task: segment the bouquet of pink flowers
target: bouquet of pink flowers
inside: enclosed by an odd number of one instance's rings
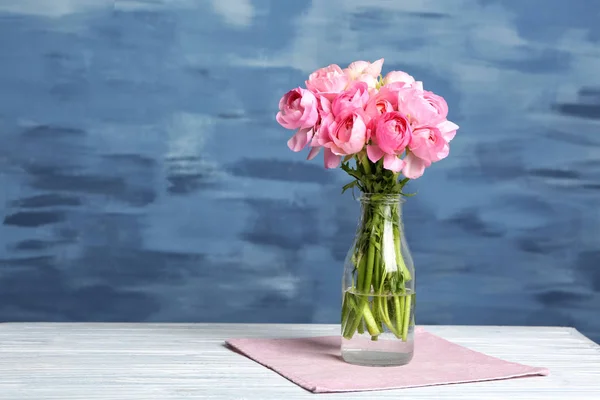
[[[368,160],[375,164],[383,159],[383,168],[396,174],[401,172],[406,178],[415,179],[422,175],[426,167],[445,158],[449,153],[449,143],[455,136],[458,126],[447,119],[448,107],[444,98],[423,89],[422,83],[403,71],[391,71],[384,77],[380,76],[383,63],[382,58],[372,63],[361,61],[352,62],[345,70],[336,65],[331,65],[313,72],[305,83],[307,88],[298,87],[285,94],[280,101],[276,119],[285,128],[297,131],[288,142],[289,149],[297,152],[309,146],[308,160],[314,158],[322,148],[324,152],[324,163],[326,168],[334,168],[340,165],[340,160],[346,162],[352,158],[363,164]],[[361,179],[357,179],[359,187],[373,193],[375,188],[366,187]]]
[[[365,324],[374,340],[381,333],[383,323],[398,337],[405,339],[411,319],[408,315],[410,297],[393,297],[407,293],[406,283],[412,279],[401,250],[398,232],[390,236],[393,260],[384,260],[390,255],[383,250],[386,242],[386,221],[392,221],[395,231],[402,229],[398,210],[389,210],[389,202],[373,200],[387,196],[407,196],[402,190],[408,181],[422,176],[426,168],[448,156],[450,142],[456,134],[458,126],[447,119],[448,107],[444,98],[423,89],[423,84],[405,72],[393,71],[381,76],[383,58],[374,62],[356,61],[343,70],[337,65],[330,65],[313,72],[305,83],[307,88],[299,87],[291,90],[281,98],[276,119],[284,128],[296,131],[288,142],[289,149],[296,152],[309,147],[308,159],[313,159],[323,148],[325,168],[334,168],[339,166],[354,179],[342,189],[357,187],[371,199],[370,209],[364,210],[358,239],[352,251],[352,257],[354,280],[348,293],[377,294],[391,294],[390,307],[384,302],[369,304],[367,300],[357,300],[345,295],[342,314],[343,336],[350,339],[356,329],[363,332]],[[387,263],[395,266],[396,271],[392,273]],[[397,311],[389,312],[394,304]]]

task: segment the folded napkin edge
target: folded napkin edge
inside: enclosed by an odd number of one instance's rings
[[[236,340],[244,340],[244,338],[234,339],[226,340],[225,342],[227,346],[233,349],[238,353],[243,355],[249,358],[255,362],[265,367],[294,384],[298,385],[304,389],[314,393],[326,393],[318,391],[319,387],[318,386],[306,381],[303,379],[292,373],[287,372],[288,376],[287,376],[275,369],[275,367],[264,362],[254,355],[254,351],[247,351],[243,350],[234,343]],[[327,387],[322,389],[327,390]],[[271,338],[266,340],[272,340]]]

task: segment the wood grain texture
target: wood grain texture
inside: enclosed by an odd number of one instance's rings
[[[331,399],[433,399],[600,399],[600,347],[572,328],[467,326],[426,326],[429,331],[466,347],[511,361],[546,367],[550,370],[551,376],[498,381],[374,392],[317,395],[309,393],[270,370],[224,347],[224,339],[235,337],[290,337],[339,334],[337,325],[252,324],[114,324],[0,323],[0,399],[87,399],[161,400],[180,399],[235,399],[239,400],[262,399],[312,399],[322,396]]]

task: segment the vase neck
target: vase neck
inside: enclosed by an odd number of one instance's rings
[[[392,220],[396,223],[401,223],[402,219],[402,205],[404,202],[404,198],[400,195],[364,194],[359,199],[361,206],[363,222],[365,218],[371,218],[375,212],[382,220]]]

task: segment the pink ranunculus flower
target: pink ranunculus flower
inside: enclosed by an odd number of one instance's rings
[[[408,146],[411,153],[421,159],[431,163],[436,162],[446,157],[449,153],[449,145],[442,135],[441,131],[435,127],[425,127],[421,128],[413,129],[411,140]]]
[[[384,77],[382,82],[384,86],[389,86],[393,85],[400,88],[408,88],[410,87],[419,91],[423,91],[423,82],[419,81],[415,81],[413,77],[405,72],[401,71],[392,71]]]
[[[416,88],[411,87],[401,89],[398,93],[398,109],[409,121],[412,127],[415,128],[426,126],[434,126],[442,122],[446,119],[448,112],[448,106],[444,99],[440,96],[428,91],[422,91]]]
[[[367,140],[369,140],[375,130],[379,116],[388,112],[396,111],[397,99],[398,97],[397,92],[398,91],[391,87],[382,87],[377,93],[372,94],[368,102],[365,107],[365,111],[370,120],[367,132]]]
[[[402,84],[397,83],[393,83],[388,85],[381,87],[379,91],[371,96],[365,108],[365,110],[373,122],[382,114],[386,112],[397,111],[398,95],[399,90],[403,88]]]
[[[403,83],[407,87],[412,86],[415,82],[414,77],[403,71],[390,71],[383,79],[383,85],[385,85],[397,82]]]
[[[307,160],[311,160],[316,157],[322,147],[322,144],[327,142],[328,135],[327,128],[333,119],[332,108],[331,102],[323,95],[318,95],[318,104],[319,120],[314,128],[314,133],[310,141],[310,146],[311,148],[307,157]]]
[[[317,98],[308,90],[301,88],[296,88],[285,94],[280,101],[279,106],[280,110],[276,116],[276,120],[284,127],[288,129],[299,129],[288,141],[288,147],[293,151],[297,152],[302,150],[309,142],[312,138],[314,133],[314,126],[317,122],[319,118]]]
[[[430,91],[422,91],[422,94],[425,99],[431,106],[435,110],[437,117],[435,120],[438,123],[446,119],[448,114],[448,107],[447,103],[444,98]]]
[[[377,93],[371,95],[371,99],[365,108],[369,114],[373,114],[374,110],[372,106],[377,105],[377,109],[381,112],[374,114],[378,116],[383,112],[392,111],[398,111],[398,104],[399,92],[405,88],[412,88],[405,83],[400,81],[387,84],[381,87]],[[389,110],[390,105],[393,109]]]
[[[372,63],[367,61],[356,61],[351,63],[344,71],[352,80],[357,80],[361,75],[366,75],[370,76],[374,78],[378,78],[381,73],[381,71],[384,61],[383,57],[382,58]]]
[[[402,172],[407,178],[414,179],[418,178],[423,175],[425,168],[429,167],[433,162],[439,161],[447,157],[449,153],[449,149],[448,138],[456,133],[458,126],[450,121],[444,121],[436,127],[426,127],[414,129],[411,141],[408,147],[410,151],[404,159],[405,165]]]
[[[331,105],[331,110],[336,116],[346,109],[353,109],[357,108],[364,109],[370,98],[368,85],[363,82],[352,82],[347,90],[337,96],[333,101]]]
[[[350,64],[344,71],[348,76],[351,80],[358,81],[366,83],[369,89],[375,89],[377,85],[377,80],[381,72],[382,67],[384,60],[383,58],[372,63],[365,61],[356,61]]]
[[[319,132],[319,144],[324,147],[325,168],[334,168],[338,166],[342,156],[351,155],[358,153],[364,148],[367,138],[367,127],[368,119],[363,110],[359,108],[348,108],[343,110],[337,115],[329,114],[322,122],[323,127]]]
[[[319,69],[309,75],[309,79],[305,82],[307,89],[314,93],[315,95],[320,94],[326,97],[331,101],[336,95],[345,90],[350,80],[346,73],[344,73],[340,67],[334,63],[324,68]]]
[[[318,111],[318,105],[317,98],[308,90],[298,87],[288,92],[280,99],[279,106],[279,111],[276,116],[276,120],[285,128],[290,129],[306,129],[314,126],[319,116]]]
[[[383,156],[384,162],[384,168],[396,172],[401,171],[404,166],[404,161],[399,157],[410,143],[412,134],[410,125],[405,117],[400,113],[396,111],[382,113],[377,120],[373,122],[374,130],[371,134],[371,144],[367,146],[367,156],[373,162],[378,162]]]

